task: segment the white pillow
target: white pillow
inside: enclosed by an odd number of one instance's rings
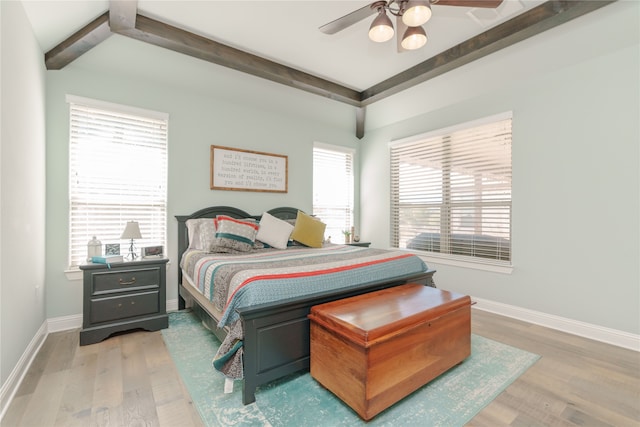
[[[259,228],[256,239],[273,247],[279,249],[286,249],[289,238],[294,228],[294,226],[285,221],[275,217],[264,211],[259,224]]]

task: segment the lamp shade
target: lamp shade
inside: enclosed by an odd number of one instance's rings
[[[402,16],[403,22],[409,27],[415,27],[420,26],[424,24],[431,18],[432,14],[430,2],[428,1],[408,1],[407,7]]]
[[[413,50],[418,49],[426,44],[427,40],[426,34],[424,30],[421,26],[416,27],[409,27],[406,31],[403,37],[401,44],[402,47],[407,50]]]
[[[137,221],[131,221],[127,222],[126,226],[121,236],[121,239],[141,239],[142,237],[140,231],[139,225]]]
[[[386,14],[384,8],[381,8],[378,15],[371,24],[369,32],[369,37],[372,41],[377,42],[385,42],[389,40],[393,37],[394,33],[392,22]]]

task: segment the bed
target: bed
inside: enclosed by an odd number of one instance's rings
[[[223,343],[221,347],[239,342],[242,352],[242,399],[244,404],[255,402],[255,391],[259,386],[300,370],[309,370],[309,321],[307,317],[312,306],[326,302],[411,282],[434,286],[433,275],[435,271],[430,269],[422,262],[420,269],[416,267],[418,257],[408,254],[396,257],[403,265],[411,265],[411,271],[404,274],[405,267],[396,270],[392,277],[382,277],[382,273],[366,271],[360,284],[353,280],[356,274],[350,270],[348,277],[334,275],[332,279],[305,278],[322,284],[321,290],[316,290],[311,294],[300,294],[290,295],[285,292],[273,300],[271,289],[280,289],[280,281],[272,279],[279,276],[272,275],[267,300],[253,299],[251,304],[228,305],[223,309],[210,300],[211,289],[203,293],[193,269],[196,264],[203,270],[205,265],[217,272],[212,266],[225,254],[211,254],[216,260],[205,259],[194,261],[190,258],[204,257],[204,254],[193,254],[187,225],[199,219],[212,218],[231,218],[259,223],[263,215],[254,215],[233,207],[216,206],[202,209],[189,215],[176,216],[178,223],[178,256],[181,266],[178,270],[178,309],[191,308]],[[336,258],[361,257],[377,260],[383,256],[380,250],[344,245],[326,245],[315,251],[329,253],[335,264]],[[301,214],[297,208],[282,207],[269,210],[265,217],[276,218],[293,223]],[[315,258],[316,254],[298,246],[279,251],[272,249],[263,257],[270,258],[273,252],[280,252],[296,258],[293,254],[302,253],[304,257]],[[228,254],[236,263],[241,254],[235,253]],[[344,286],[338,284],[341,280],[350,285]],[[376,262],[359,263],[367,266]],[[191,274],[186,266],[192,265]],[[282,285],[286,289],[292,288]]]

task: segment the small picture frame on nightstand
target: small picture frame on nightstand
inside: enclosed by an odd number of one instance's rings
[[[163,247],[164,246],[161,245],[157,246],[153,246],[143,247],[141,250],[141,258],[143,259],[154,258],[162,258],[164,255]]]
[[[105,243],[105,256],[109,256],[120,255],[120,244],[118,243],[111,244],[107,243],[106,245]]]

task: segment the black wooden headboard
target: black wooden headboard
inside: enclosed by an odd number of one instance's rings
[[[214,206],[201,209],[189,215],[175,215],[178,222],[178,247],[177,260],[180,261],[184,252],[188,249],[189,243],[189,238],[186,225],[186,221],[190,219],[205,218],[214,218],[218,215],[225,215],[234,218],[252,218],[259,221],[262,215],[253,215],[237,208],[226,206]],[[286,220],[296,219],[299,209],[290,207],[279,207],[266,211],[275,217]],[[182,282],[182,270],[178,266],[178,287]]]

